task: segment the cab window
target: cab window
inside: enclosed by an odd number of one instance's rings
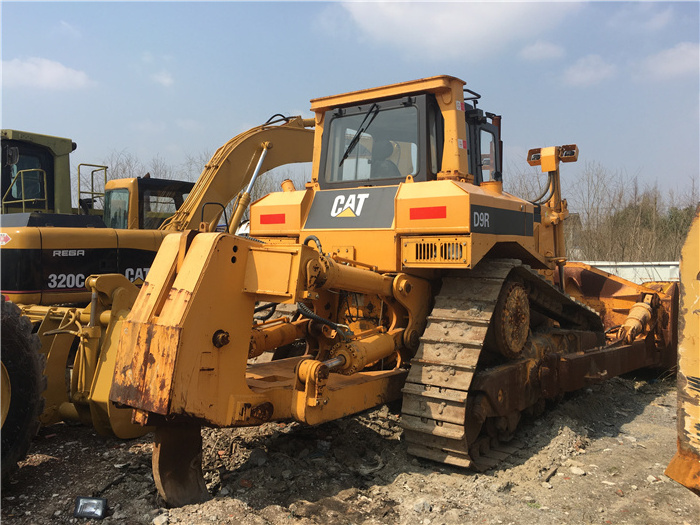
[[[112,190],[108,190],[105,194],[104,221],[107,227],[118,229],[126,229],[128,225],[129,195],[128,189],[116,189]]]
[[[42,147],[9,141],[2,147],[18,146],[19,156],[16,164],[2,166],[2,192],[3,204],[13,209],[22,206],[21,201],[25,201],[24,205],[33,208],[42,208],[48,211],[53,211],[53,156]]]
[[[172,193],[167,191],[159,190],[145,190],[143,193],[143,222],[142,227],[145,229],[158,229],[162,223],[176,212],[179,206],[176,202],[176,197],[179,197],[179,205],[186,196],[186,195]]]
[[[325,174],[325,180],[329,182],[364,181],[383,179],[397,179],[416,174],[419,161],[418,132],[418,109],[412,106],[398,108],[382,109],[376,103],[363,112],[334,118],[331,123]]]
[[[496,140],[494,135],[492,132],[482,129],[480,132],[480,162],[482,177],[482,181],[488,181],[495,180],[496,166]]]

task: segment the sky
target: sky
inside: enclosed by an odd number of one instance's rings
[[[146,164],[155,157],[172,166],[183,165],[187,158],[211,154],[236,134],[260,124],[274,114],[311,116],[309,99],[441,74],[459,77],[482,96],[478,107],[503,116],[504,176],[527,169],[526,154],[530,148],[576,143],[580,149],[579,162],[562,166],[562,179],[575,180],[592,163],[636,181],[641,186],[687,193],[700,186],[700,104],[699,2],[413,2],[114,2],[4,2],[0,4],[2,43],[2,127],[72,138],[78,145],[71,162],[100,164],[117,152],[126,152]]]

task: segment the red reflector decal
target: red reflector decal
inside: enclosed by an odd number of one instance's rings
[[[279,214],[262,214],[260,217],[260,224],[283,224],[286,222],[284,213]]]
[[[428,207],[410,208],[410,220],[433,219],[442,219],[446,218],[446,206],[436,206],[432,207]]]

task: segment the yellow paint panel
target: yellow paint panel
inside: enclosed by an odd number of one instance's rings
[[[250,293],[257,293],[275,295],[290,295],[289,290],[290,280],[292,268],[292,254],[287,252],[276,252],[251,250],[247,263],[244,284],[244,291]]]
[[[450,180],[401,184],[396,200],[396,231],[400,233],[463,233],[468,231],[469,225],[469,194]]]
[[[380,87],[366,89],[348,93],[313,99],[311,103],[311,111],[322,112],[333,107],[370,100],[375,100],[379,98],[388,98],[411,94],[427,92],[448,92],[459,89],[459,94],[465,82],[453,76],[437,76]]]
[[[319,238],[325,252],[338,246],[354,247],[354,260],[364,264],[378,267],[379,271],[386,272],[398,271],[400,267],[399,262],[398,248],[394,230],[365,230],[360,233],[356,230],[304,230],[301,237],[302,239],[309,235],[313,235]],[[338,255],[345,257],[342,252]]]
[[[296,191],[290,192],[284,191],[282,192],[273,192],[252,204],[250,210],[250,225],[251,235],[256,236],[260,235],[297,233],[300,229],[311,199],[311,192],[303,191]]]
[[[356,215],[350,208],[346,208],[344,211],[337,215],[337,217],[356,217]]]

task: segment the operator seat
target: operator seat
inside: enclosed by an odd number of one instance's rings
[[[371,178],[394,178],[401,177],[401,174],[398,168],[389,158],[394,152],[394,145],[388,140],[379,140],[374,143],[372,151],[372,167],[370,175]]]

